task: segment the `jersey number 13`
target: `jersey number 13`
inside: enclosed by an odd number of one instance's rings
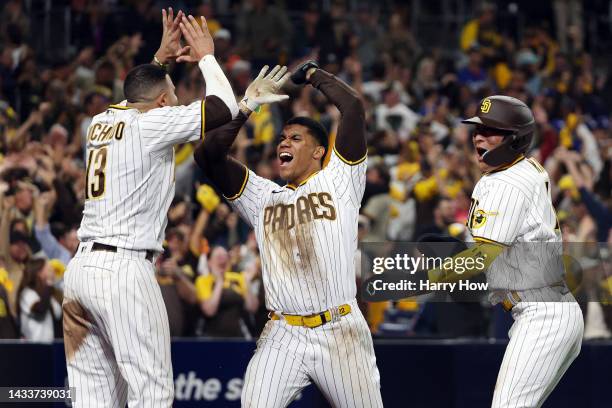
[[[107,147],[100,147],[102,148],[93,149],[89,151],[87,163],[86,175],[85,198],[88,199],[99,199],[104,195],[106,180],[105,172],[107,160]]]

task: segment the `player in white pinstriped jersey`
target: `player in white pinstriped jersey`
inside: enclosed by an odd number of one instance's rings
[[[503,96],[491,96],[481,101],[477,115],[463,122],[475,125],[473,139],[480,169],[485,172],[475,187],[467,224],[475,242],[495,259],[486,271],[492,303],[501,303],[512,315],[515,321],[509,333],[510,339],[498,376],[491,407],[506,408],[540,407],[552,391],[580,350],[584,326],[582,312],[563,280],[564,273],[560,232],[551,199],[549,177],[543,167],[536,161],[523,155],[530,145],[535,125],[532,112],[525,104],[514,98]]]
[[[357,247],[357,221],[361,199],[365,189],[366,153],[364,109],[356,92],[340,80],[320,69],[311,61],[302,65],[291,77],[295,83],[309,82],[327,96],[341,111],[341,121],[328,165],[322,169],[321,164],[328,147],[327,135],[323,127],[312,119],[300,117],[289,120],[283,130],[277,150],[281,175],[288,183],[282,187],[269,180],[260,177],[227,155],[240,127],[257,104],[246,104],[236,119],[208,135],[195,154],[197,163],[213,180],[243,218],[254,228],[261,255],[267,308],[272,312],[258,342],[256,351],[248,366],[242,392],[242,407],[286,407],[309,383],[314,382],[334,407],[382,407],[379,377],[370,331],[355,301],[356,289],[353,258]],[[270,87],[271,92],[277,92],[278,88]]]
[[[232,89],[213,55],[214,45],[203,18],[201,27],[192,16],[184,18],[180,12],[174,20],[172,10],[163,13],[164,32],[156,60],[160,64],[179,54],[177,61],[198,62],[206,83],[206,99],[179,107],[171,79],[159,65],[151,64],[138,66],[128,73],[124,85],[125,103],[111,106],[92,120],[87,137],[86,199],[83,219],[78,233],[81,244],[65,275],[64,334],[69,382],[75,389],[74,407],[125,407],[126,401],[130,407],[168,407],[172,405],[174,394],[170,349],[168,317],[155,276],[153,259],[161,250],[167,219],[167,212],[174,195],[174,145],[203,138],[205,131],[228,122],[239,112]],[[190,47],[180,50],[179,41],[181,31]]]

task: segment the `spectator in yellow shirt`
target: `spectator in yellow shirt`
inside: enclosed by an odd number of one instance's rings
[[[502,37],[497,31],[495,26],[496,10],[495,4],[485,3],[479,9],[478,17],[467,22],[462,29],[460,37],[460,43],[461,49],[465,52],[475,46],[479,47],[486,58],[491,58],[496,54],[496,50],[502,46]]]
[[[195,284],[200,307],[207,319],[204,331],[205,335],[213,337],[247,337],[246,326],[243,321],[244,312],[254,313],[258,309],[259,303],[258,299],[250,288],[250,275],[240,272],[233,272],[229,270],[230,258],[227,250],[220,246],[212,248],[208,263],[210,273],[197,278]]]

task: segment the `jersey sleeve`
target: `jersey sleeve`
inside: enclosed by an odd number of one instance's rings
[[[512,244],[520,234],[525,216],[527,204],[527,198],[524,192],[508,183],[500,182],[494,182],[477,189],[474,193],[467,223],[475,242],[485,242],[501,244],[507,246]]]
[[[334,146],[330,154],[330,159],[328,164],[323,171],[332,181],[337,194],[340,199],[345,201],[354,207],[359,208],[365,189],[366,181],[367,159],[367,153],[360,159],[356,161],[350,161],[342,157]]]
[[[281,189],[278,185],[272,181],[259,176],[252,171],[247,169],[241,188],[234,196],[229,197],[225,197],[229,202],[233,209],[237,211],[242,218],[252,227],[256,226],[263,207],[264,199],[276,189]]]
[[[148,148],[153,151],[164,150],[172,146],[183,143],[200,140],[204,138],[205,106],[205,100],[198,100],[186,106],[169,106],[153,109],[141,115],[138,120],[140,133],[144,144]]]

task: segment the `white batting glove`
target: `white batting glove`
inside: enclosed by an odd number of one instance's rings
[[[289,78],[290,74],[285,66],[275,66],[266,76],[266,73],[269,67],[266,64],[261,70],[259,74],[255,79],[248,87],[242,100],[241,103],[245,105],[249,110],[254,111],[258,109],[260,105],[278,102],[288,99],[288,95],[280,93],[282,87]]]

